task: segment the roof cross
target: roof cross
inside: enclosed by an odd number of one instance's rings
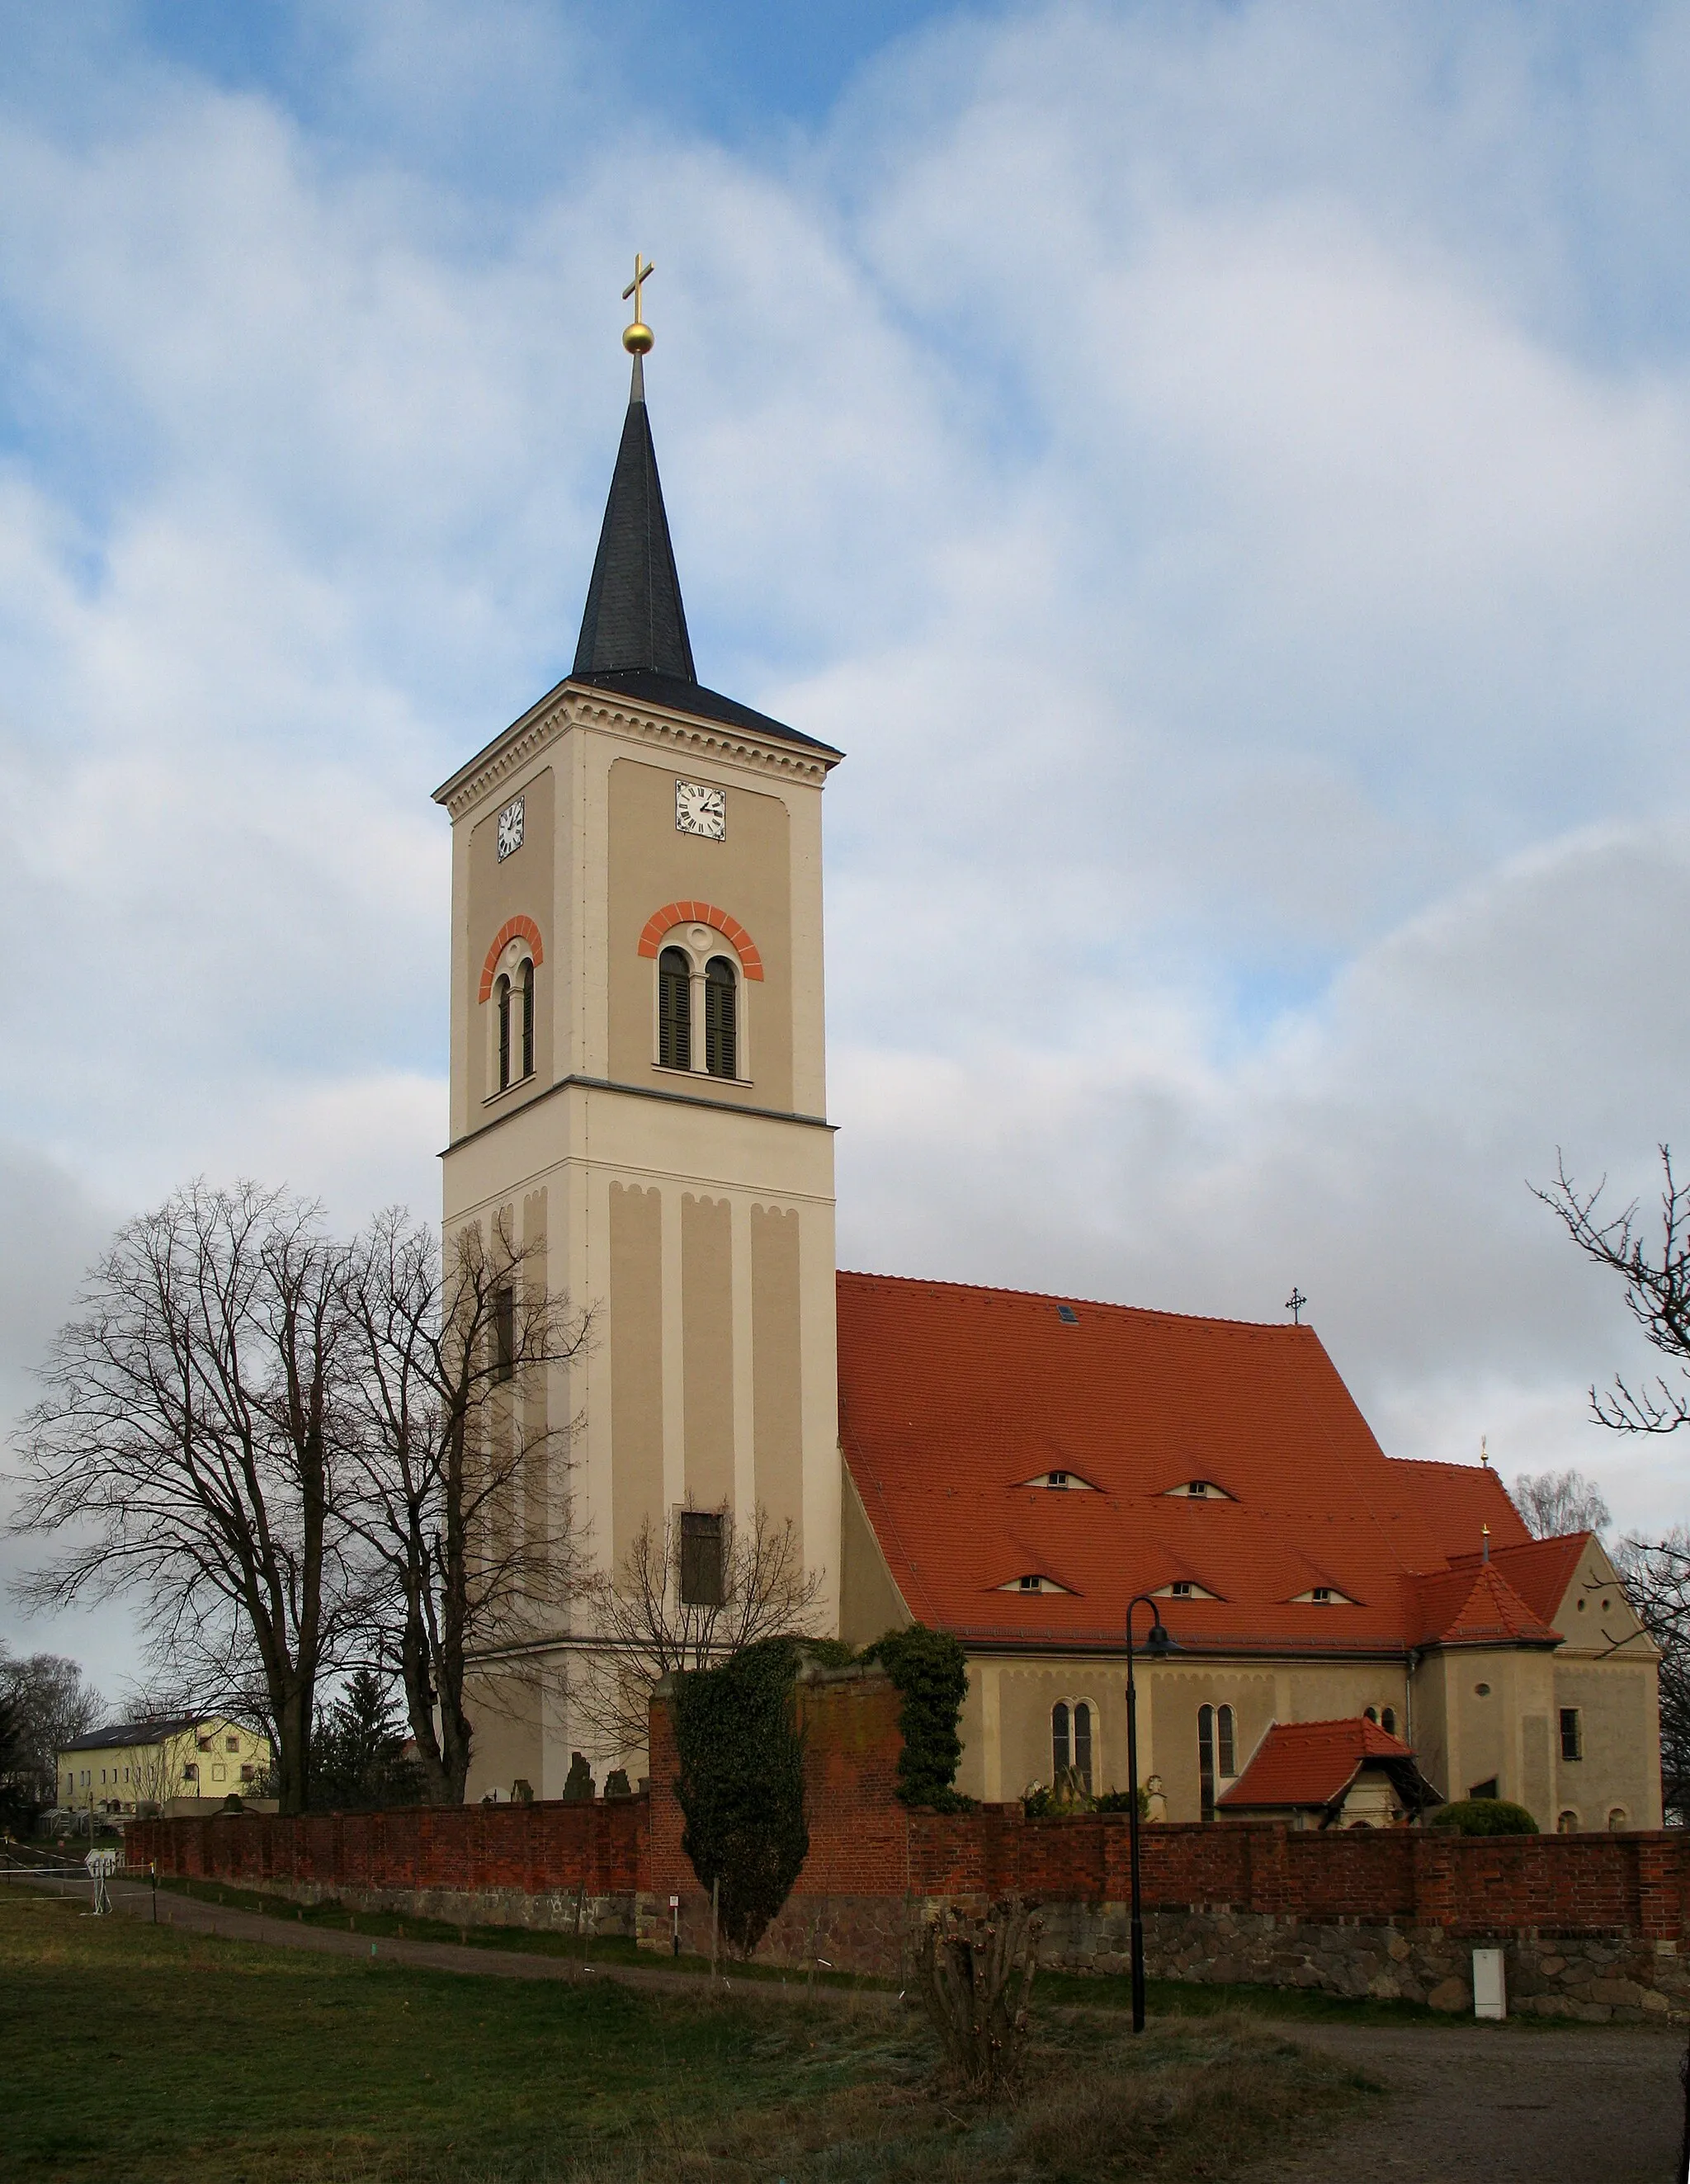
[[[633,321],[625,331],[622,338],[624,347],[632,354],[641,356],[653,347],[653,337],[649,327],[642,322],[642,290],[644,282],[655,270],[651,263],[644,261],[641,254],[637,250],[633,278],[622,292],[623,301],[632,298],[633,304]]]
[[[1295,1283],[1291,1295],[1286,1301],[1286,1308],[1292,1312],[1294,1324],[1300,1325],[1300,1316],[1302,1309],[1306,1306],[1308,1301]]]

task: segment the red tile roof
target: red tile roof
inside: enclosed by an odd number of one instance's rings
[[[1502,1546],[1492,1542],[1490,1562],[1530,1612],[1544,1625],[1553,1624],[1592,1534],[1587,1531]],[[1481,1557],[1465,1552],[1450,1555],[1452,1568],[1470,1568],[1481,1563]]]
[[[1217,1597],[1157,1602],[1166,1624],[1182,1644],[1219,1651],[1399,1652],[1424,1641],[1427,1616],[1459,1630],[1470,1598],[1431,1602],[1422,1582],[1479,1544],[1486,1522],[1499,1576],[1504,1552],[1531,1546],[1524,1524],[1490,1469],[1386,1458],[1311,1327],[1232,1322],[960,1284],[842,1273],[838,1279],[840,1423],[845,1458],[896,1585],[916,1617],[984,1644],[1118,1644],[1127,1600],[1186,1578]],[[1521,1632],[1545,1628],[1542,1605],[1503,1607],[1494,1588],[1472,1612]],[[1098,1490],[1028,1488],[1023,1482],[1057,1468],[1080,1477]],[[1196,1501],[1175,1491],[1194,1479],[1214,1482],[1231,1498]],[[1053,1580],[1063,1592],[1002,1591],[1025,1574]],[[1354,1605],[1300,1603],[1296,1596],[1329,1585]]]
[[[1421,1578],[1417,1589],[1418,1630],[1414,1643],[1554,1645],[1561,1635],[1533,1612],[1493,1562],[1485,1563],[1475,1557],[1463,1557],[1459,1563],[1442,1574]]]
[[[1387,1761],[1413,1766],[1411,1748],[1364,1717],[1272,1725],[1239,1780],[1216,1800],[1221,1808],[1252,1809],[1328,1808],[1345,1794],[1366,1762]]]

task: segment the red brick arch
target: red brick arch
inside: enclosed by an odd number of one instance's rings
[[[487,953],[480,980],[479,1000],[485,1003],[490,997],[498,960],[503,950],[513,939],[523,939],[529,944],[533,961],[537,967],[544,961],[541,934],[537,923],[530,917],[520,914],[507,920],[499,930]]]
[[[670,903],[650,916],[641,932],[638,952],[643,957],[656,957],[664,936],[678,926],[689,923],[704,924],[722,933],[737,950],[746,979],[762,983],[764,972],[761,955],[748,932],[733,915],[707,903],[684,900]]]

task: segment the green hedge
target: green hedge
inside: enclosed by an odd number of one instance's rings
[[[1431,1828],[1470,1836],[1529,1835],[1540,1832],[1537,1820],[1525,1807],[1513,1802],[1498,1798],[1468,1798],[1443,1805],[1431,1816],[1426,1825]]]

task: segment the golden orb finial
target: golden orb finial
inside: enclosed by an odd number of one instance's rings
[[[640,253],[636,252],[634,278],[622,292],[623,300],[633,299],[634,312],[633,321],[623,331],[622,342],[625,349],[633,355],[642,357],[651,350],[655,338],[650,328],[643,322],[641,290],[644,282],[655,269],[651,264],[643,262]]]

